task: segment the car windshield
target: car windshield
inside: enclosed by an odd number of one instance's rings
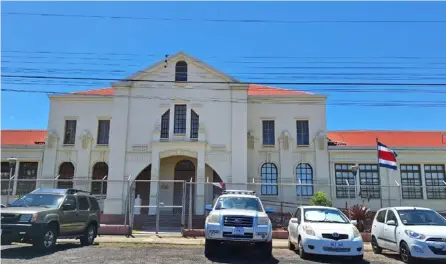
[[[439,215],[439,214],[432,210],[418,210],[412,209],[410,210],[397,210],[397,211],[402,223],[405,225],[425,225],[442,226],[446,226],[446,219]]]
[[[315,222],[334,223],[338,223],[347,224],[351,222],[337,209],[313,208],[307,208],[309,209],[304,209],[304,218],[305,222]]]
[[[53,208],[57,208],[62,201],[63,199],[63,195],[47,194],[28,194],[13,202],[10,206],[13,207],[40,207]]]
[[[259,212],[263,212],[263,209],[258,199],[259,198],[241,197],[220,197],[217,201],[215,208],[215,210],[233,209],[246,210],[254,210]]]

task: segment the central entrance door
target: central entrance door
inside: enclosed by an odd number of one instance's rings
[[[191,205],[193,209],[194,204],[195,188],[193,188],[194,184],[192,184],[192,203],[190,206],[190,192],[189,188],[191,188],[191,184],[186,184],[186,189],[185,196],[183,190],[184,184],[181,182],[174,182],[174,197],[173,201],[175,206],[183,205],[183,199],[185,199],[185,208],[182,210],[187,210]],[[174,179],[179,181],[183,181],[190,182],[191,178],[194,183],[195,179],[196,172],[195,167],[192,161],[188,160],[181,160],[176,164],[175,169]],[[181,208],[174,208],[174,213],[181,213],[182,212]]]

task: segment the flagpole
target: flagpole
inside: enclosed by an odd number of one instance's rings
[[[380,182],[380,187],[379,185],[380,191],[380,208],[383,208],[382,191],[382,182],[380,170],[379,155],[379,141],[378,137],[376,137],[376,141],[377,159],[377,166],[378,178]]]

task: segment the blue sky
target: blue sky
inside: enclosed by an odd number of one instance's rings
[[[49,2],[45,3],[21,2],[2,2],[2,74],[111,78],[123,78],[164,58],[164,54],[171,54],[182,50],[243,81],[258,82],[348,82],[446,83],[446,23],[271,23],[254,23],[240,21],[250,19],[292,21],[401,20],[405,21],[434,20],[446,21],[446,2],[339,2],[196,2],[192,3],[154,2],[119,3],[115,2]],[[396,130],[446,130],[446,107],[425,107],[406,105],[418,101],[446,102],[446,93],[436,91],[446,91],[446,87],[345,86],[320,86],[295,85],[282,87],[328,94],[327,118],[329,130],[365,129]],[[2,92],[2,129],[46,129],[50,102],[45,94]],[[2,78],[2,88],[68,92],[109,86],[110,81],[69,81],[14,79]],[[366,107],[361,102],[382,103],[408,101],[404,107]],[[58,14],[91,16],[81,17],[26,15],[13,15],[8,13]],[[207,19],[237,20],[235,22],[202,22]],[[133,19],[110,19],[102,16],[132,17]],[[358,102],[358,105],[346,106],[340,101]],[[394,89],[413,89],[407,93]],[[198,21],[185,21],[180,18],[192,18]],[[345,91],[353,88],[360,92]],[[152,19],[134,19],[140,17]]]

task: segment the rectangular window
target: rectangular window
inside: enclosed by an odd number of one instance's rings
[[[100,145],[108,145],[109,143],[109,136],[110,124],[110,120],[99,120],[98,123],[98,127],[97,144]]]
[[[13,187],[14,183],[14,179],[13,181],[12,179],[9,185],[9,180],[11,176],[10,165],[9,167],[9,162],[1,162],[1,195],[8,195],[8,186],[10,187],[9,189],[9,193],[12,194]],[[15,171],[15,167],[13,167],[12,175],[14,175]]]
[[[174,134],[185,134],[186,132],[186,122],[187,106],[185,105],[175,105],[174,110]]]
[[[375,164],[360,164],[359,167],[360,192],[360,196],[367,199],[370,198],[375,198],[379,199],[381,191],[380,188],[380,182],[378,170],[378,166]]]
[[[36,189],[36,183],[38,167],[38,162],[20,162],[19,165],[19,169],[17,181],[17,186],[16,195],[23,195],[28,193]]]
[[[350,168],[354,164],[335,164],[335,171],[336,197],[339,198],[352,198],[356,197],[355,190],[356,181],[353,172]],[[347,182],[348,180],[349,185],[348,187]]]
[[[170,110],[168,110],[162,115],[161,124],[161,129],[160,138],[163,139],[168,139],[169,137],[169,128],[170,114]]]
[[[198,139],[199,123],[199,116],[197,115],[195,111],[191,110],[191,125],[190,138],[193,139]]]
[[[445,172],[445,165],[424,165],[427,199],[446,199],[446,187],[444,183],[446,181]]]
[[[401,164],[400,167],[401,178],[402,194],[402,199],[423,199],[422,181],[421,176],[420,165],[407,165]]]
[[[64,139],[63,144],[66,145],[74,145],[75,143],[76,131],[77,121],[75,120],[65,120],[65,126]]]
[[[263,145],[270,146],[274,146],[275,144],[275,133],[274,120],[264,120],[262,121],[263,129]]]
[[[306,120],[297,120],[296,123],[296,142],[298,146],[308,146],[309,144],[309,122]]]

